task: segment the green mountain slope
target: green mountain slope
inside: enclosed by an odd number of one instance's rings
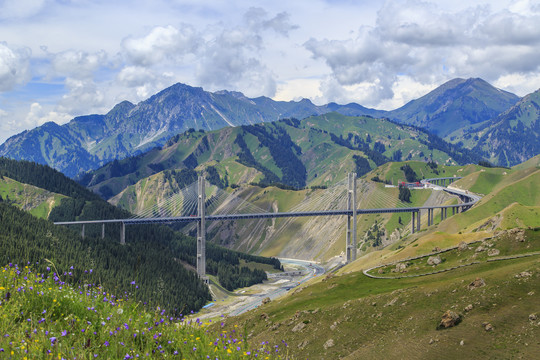
[[[400,108],[390,112],[389,117],[397,120],[406,124],[415,125],[426,129],[440,136],[445,137],[456,130],[494,118],[514,105],[519,99],[516,95],[503,91],[492,86],[483,80],[471,78],[472,79],[454,79],[444,84],[421,98],[412,101]]]
[[[478,264],[439,274],[401,279],[372,279],[346,266],[338,274],[330,275],[294,291],[290,295],[267,304],[251,312],[226,320],[225,330],[230,331],[237,326],[250,334],[252,341],[284,342],[288,344],[289,356],[297,358],[324,359],[332,358],[353,359],[365,358],[410,359],[442,358],[447,359],[478,358],[535,358],[540,351],[537,290],[540,285],[538,256],[492,262],[483,261]],[[498,248],[509,246],[512,254],[523,254],[528,248],[540,249],[540,232],[527,230],[524,235],[525,241],[520,244],[510,236],[502,236],[491,241]],[[456,326],[438,330],[443,314],[448,310],[457,313],[462,321]],[[486,286],[470,290],[469,285],[478,278],[484,279]],[[427,256],[421,262],[427,263]]]
[[[387,120],[368,117],[350,117],[334,113],[302,119],[287,119],[271,123],[223,129],[209,132],[191,131],[174,136],[160,149],[154,149],[142,155],[111,163],[82,177],[80,182],[106,198],[113,197],[128,187],[149,176],[164,170],[191,169],[212,166],[228,185],[257,181],[266,184],[279,183],[299,189],[307,185],[330,185],[344,178],[347,172],[355,171],[362,175],[390,160],[417,160],[426,161],[430,159],[439,163],[454,163],[476,162],[480,159],[472,152],[461,149],[419,129],[394,123]]]
[[[466,136],[479,139],[474,145],[473,150],[482,154],[488,159],[494,163],[505,166],[513,166],[523,162],[532,157],[540,153],[540,90],[526,96],[510,109],[491,121],[486,123],[470,132]]]
[[[53,208],[60,205],[61,201],[66,196],[58,194],[30,185],[22,183],[0,175],[0,198],[7,203],[12,204],[26,211],[39,218],[47,219]]]

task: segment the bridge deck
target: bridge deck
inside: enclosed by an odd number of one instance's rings
[[[219,221],[249,219],[270,218],[295,217],[322,216],[328,216],[353,215],[353,210],[326,210],[322,211],[296,212],[253,213],[243,214],[213,215],[204,216],[206,221]],[[443,187],[442,189],[447,192],[467,199],[467,202],[458,204],[450,205],[425,206],[417,207],[392,208],[360,209],[355,210],[357,215],[383,213],[395,213],[418,212],[422,210],[430,210],[437,209],[470,207],[480,200],[479,196],[467,192]],[[84,220],[78,221],[56,222],[53,224],[60,225],[95,224],[122,223],[126,225],[139,224],[149,224],[153,223],[164,224],[178,222],[187,222],[198,221],[200,218],[196,216],[181,216],[179,217],[151,218],[107,219],[109,220]],[[426,179],[421,182],[427,185],[431,185],[429,181],[437,179]],[[457,178],[439,178],[442,179],[459,179]]]

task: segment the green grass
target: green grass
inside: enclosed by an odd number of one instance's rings
[[[507,256],[518,255],[536,252],[540,252],[540,238],[532,238],[534,241],[520,242],[508,235],[499,237],[495,237],[484,242],[477,242],[469,244],[467,249],[462,251],[455,249],[438,254],[441,259],[441,264],[433,266],[427,263],[429,255],[416,259],[401,262],[407,265],[406,271],[402,273],[395,273],[396,264],[391,264],[371,270],[369,274],[377,276],[388,277],[393,278],[402,276],[421,275],[443,270],[447,270],[453,267],[472,263],[473,262],[484,262],[489,259]],[[491,257],[487,255],[489,249],[496,249],[500,251],[499,255]],[[477,251],[480,246],[483,250]]]
[[[277,353],[274,347],[247,342],[245,334],[237,327],[225,330],[218,328],[210,333],[207,329],[209,322],[168,317],[164,309],[145,309],[143,304],[122,297],[118,299],[97,285],[80,285],[72,286],[64,283],[69,274],[56,278],[54,274],[40,274],[33,272],[31,268],[12,265],[0,268],[0,327],[1,331],[0,346],[0,357],[16,359],[112,359],[153,358],[206,359],[207,355],[213,358],[247,359],[258,358],[285,358],[287,350],[280,344]],[[135,284],[132,296],[136,297]]]
[[[7,177],[3,177],[0,181],[0,196],[5,200],[9,199],[10,202],[14,205],[29,212],[38,218],[47,219],[50,212],[54,207],[60,204],[61,199],[66,198],[66,196],[50,192],[46,190],[30,185],[18,182]]]
[[[246,326],[254,341],[270,339],[288,342],[292,357],[316,359],[327,358],[357,359],[361,358],[410,359],[442,358],[446,359],[535,358],[540,352],[540,326],[528,319],[530,314],[538,314],[540,303],[537,294],[540,284],[540,259],[536,256],[526,258],[493,262],[485,262],[440,274],[416,278],[379,280],[367,278],[361,273],[344,271],[344,275],[331,277],[296,290],[293,295],[269,303],[254,311],[226,321],[228,328],[235,325]],[[462,315],[463,320],[458,326],[444,330],[437,330],[442,314],[450,309]],[[540,231],[527,231],[528,244],[536,246],[540,243]],[[484,278],[486,286],[471,291],[467,286],[478,277]],[[522,278],[514,277],[524,271],[529,271],[533,276]],[[491,323],[495,331],[485,331],[482,323]],[[324,344],[332,338],[334,347],[325,349]],[[297,331],[292,330],[300,323],[305,324],[305,328]],[[516,250],[503,248],[504,239],[501,243],[501,252]],[[474,308],[467,313],[464,309],[470,303]],[[522,243],[516,246],[528,246]]]

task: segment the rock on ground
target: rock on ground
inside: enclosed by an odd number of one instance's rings
[[[441,319],[441,321],[438,327],[440,329],[448,328],[458,325],[461,320],[461,316],[453,311],[451,310],[447,310],[443,315]]]
[[[427,264],[430,265],[437,265],[441,263],[442,261],[440,257],[440,255],[436,255],[438,256],[430,256],[427,261]]]
[[[476,278],[475,280],[468,285],[469,290],[473,290],[473,289],[485,286],[486,284],[484,280],[485,279],[480,278]]]

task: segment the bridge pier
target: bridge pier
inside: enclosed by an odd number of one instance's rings
[[[349,263],[352,261],[356,260],[357,247],[356,230],[357,225],[356,202],[356,173],[348,173],[348,189],[347,206],[347,210],[352,211],[352,216],[347,214],[347,221],[346,244],[346,262]],[[352,220],[352,226],[350,225]]]
[[[102,224],[102,229],[101,238],[104,239],[105,237],[105,223]]]
[[[197,273],[202,280],[206,283],[208,283],[208,279],[206,276],[206,271],[205,244],[206,240],[205,211],[205,181],[204,177],[200,176],[198,178],[198,212],[197,233]]]
[[[120,239],[120,243],[121,245],[125,245],[125,223],[123,222],[122,221],[121,226]]]
[[[85,237],[85,224],[82,224],[81,236],[83,240]]]
[[[416,212],[413,212],[411,213],[412,217],[412,224],[411,233],[414,234],[415,232],[416,223],[415,222],[416,219],[415,218]]]

